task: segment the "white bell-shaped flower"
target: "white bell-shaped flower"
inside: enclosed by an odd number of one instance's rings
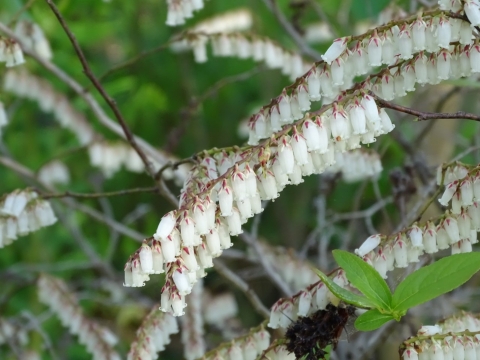
[[[395,243],[393,247],[396,266],[396,267],[400,268],[404,268],[408,266],[408,252],[407,245],[399,236],[399,239],[395,241]]]
[[[232,189],[228,186],[226,178],[222,181],[222,185],[218,193],[219,204],[222,216],[227,217],[231,215],[232,214],[233,200],[233,194]]]
[[[154,273],[153,266],[153,260],[152,251],[150,247],[149,247],[147,243],[143,243],[139,252],[139,257],[141,268],[143,273],[147,274],[151,274]]]
[[[331,119],[330,124],[332,135],[333,138],[339,140],[347,140],[350,136],[351,131],[350,130],[350,121],[346,112],[341,105],[334,103],[333,106],[333,110]]]
[[[311,105],[309,97],[309,93],[306,85],[299,85],[296,90],[297,97],[300,110],[303,112],[310,110]]]
[[[320,90],[320,82],[319,75],[316,69],[315,65],[309,72],[307,76],[308,95],[311,101],[318,101],[321,99]]]
[[[400,31],[397,36],[396,42],[399,52],[400,59],[407,60],[412,58],[413,46],[412,37],[411,39],[410,29],[406,26],[408,25],[403,25]]]
[[[161,248],[161,242],[157,240],[153,240],[152,243],[152,251],[153,273],[155,274],[165,273],[164,266],[164,260]]]
[[[327,50],[323,56],[322,54],[322,59],[328,64],[330,64],[336,59],[345,51],[347,44],[349,40],[349,37],[343,37],[345,38],[340,38],[335,40],[332,44]]]
[[[413,49],[416,51],[421,51],[425,50],[425,44],[426,38],[425,40],[426,35],[425,33],[426,29],[426,25],[421,16],[417,16],[419,17],[413,22],[411,26],[412,28],[411,32],[413,45]]]
[[[389,71],[388,69],[382,76],[381,80],[382,96],[385,100],[389,101],[394,99],[395,98],[394,85],[394,81],[393,77]]]
[[[407,346],[402,355],[402,360],[419,360],[418,354],[416,350],[414,349],[413,345],[411,346]]]
[[[198,235],[205,235],[209,230],[209,220],[206,207],[198,197],[195,200],[193,207],[193,217],[195,225],[195,230]]]
[[[167,238],[163,239],[160,239],[161,248],[163,256],[164,262],[167,264],[175,261],[176,252],[175,245],[174,241]]]
[[[382,54],[382,63],[386,65],[393,65],[395,61],[395,55],[397,54],[397,50],[394,42],[393,42],[391,33],[388,31],[386,31],[383,37]]]
[[[382,65],[382,42],[376,30],[374,30],[374,31],[368,42],[368,48],[367,46],[368,54],[368,59],[369,65],[373,67],[380,66]]]
[[[344,60],[340,57],[339,57],[332,62],[331,66],[332,84],[335,86],[340,86],[344,84],[344,66],[345,68]]]
[[[195,251],[198,258],[198,261],[203,269],[207,269],[213,267],[212,257],[208,250],[208,249],[207,245],[203,242],[201,244],[195,247]]]
[[[171,233],[174,228],[176,224],[176,219],[177,213],[175,210],[169,212],[163,216],[160,222],[154,235],[154,238],[158,240],[165,238]]]
[[[472,205],[474,200],[474,191],[471,179],[467,177],[460,183],[460,188],[462,204],[464,207]]]
[[[437,66],[437,55],[435,54],[431,54],[427,62],[427,75],[428,83],[432,85],[438,84],[440,81],[438,77]]]
[[[298,308],[297,315],[300,316],[307,316],[310,311],[312,298],[312,294],[307,290],[302,290],[297,298],[297,304]]]
[[[472,25],[467,22],[463,21],[461,21],[459,39],[460,44],[465,45],[471,45],[473,37],[472,32]]]
[[[366,50],[362,47],[361,42],[360,41],[355,48],[353,52],[353,63],[355,75],[360,76],[365,74],[368,73],[369,69],[368,62],[368,55]]]
[[[328,127],[326,121],[326,119],[321,117],[322,116],[317,116],[315,119],[315,125],[316,123],[319,139],[319,148],[316,150],[321,154],[325,154],[328,150],[329,142],[329,138],[330,136]]]
[[[314,122],[309,119],[308,119],[302,123],[302,132],[304,137],[306,141],[307,147],[309,151],[315,151],[321,148],[320,140],[320,136],[318,131],[318,127]]]
[[[464,9],[466,15],[468,19],[472,26],[479,26],[480,24],[480,4],[475,0],[465,0]]]
[[[423,234],[422,230],[418,227],[419,226],[415,224],[408,230],[408,235],[412,244],[414,247],[423,248]]]
[[[480,44],[477,43],[471,47],[470,50],[470,60],[471,72],[474,73],[479,73],[480,71]]]
[[[281,130],[282,128],[282,124],[280,115],[278,105],[274,105],[270,108],[269,112],[270,118],[270,125],[272,132],[276,132]]]
[[[426,226],[424,230],[423,237],[423,241],[424,251],[429,254],[432,254],[438,252],[438,250],[436,240],[436,232],[435,227],[433,223],[429,221]]]
[[[359,135],[367,133],[366,124],[366,119],[365,110],[359,101],[356,99],[350,107],[349,113],[349,117],[353,132],[354,135]]]
[[[182,248],[181,257],[182,259],[189,272],[193,272],[198,270],[199,266],[196,258],[195,255],[193,247],[184,247]]]
[[[387,113],[384,108],[381,108],[380,111],[380,116],[384,133],[388,133],[392,131],[395,127]]]
[[[450,22],[448,18],[443,16],[441,16],[438,23],[437,30],[437,39],[438,45],[440,48],[449,49],[452,36],[452,31]]]
[[[217,230],[215,229],[211,229],[205,236],[208,249],[212,257],[216,257],[220,256],[222,252],[220,244],[220,238]]]
[[[422,51],[416,58],[415,61],[415,67],[416,81],[420,84],[422,85],[427,83],[428,81],[427,66],[427,60]]]
[[[376,234],[367,238],[364,242],[359,248],[355,250],[355,254],[356,254],[361,257],[363,257],[367,254],[371,252],[373,250],[380,244],[381,240],[381,236],[380,234]]]
[[[232,210],[232,215],[226,218],[226,219],[228,226],[230,235],[234,236],[237,235],[241,234],[243,231],[241,227],[241,219],[240,214],[238,209],[234,207]]]
[[[292,173],[295,163],[295,159],[294,155],[293,150],[288,137],[285,136],[280,139],[279,144],[277,155],[279,161],[284,173],[288,175]]]
[[[441,80],[445,80],[449,79],[451,70],[451,53],[446,50],[442,50],[437,56],[437,78]]]
[[[297,131],[296,127],[293,127],[293,133],[291,137],[290,142],[294,155],[295,160],[298,165],[305,165],[308,161],[307,156],[308,158],[308,153],[307,144],[305,138],[302,134]]]
[[[229,248],[234,245],[231,241],[228,224],[224,220],[219,218],[218,220],[217,218],[217,227],[220,240],[221,249],[224,250]],[[259,196],[258,193],[257,196]]]
[[[287,95],[285,91],[284,90],[282,94],[278,99],[278,104],[280,115],[281,121],[284,123],[290,123],[292,119],[292,114],[290,104],[290,99],[288,95]]]
[[[448,235],[450,240],[450,244],[457,243],[460,239],[460,235],[457,221],[454,217],[450,216],[443,221],[443,226]]]
[[[186,295],[190,293],[191,292],[192,286],[190,283],[188,276],[188,270],[186,267],[182,266],[176,266],[176,268],[173,272],[172,278],[175,285],[179,294],[182,295]]]
[[[193,219],[189,216],[188,211],[184,211],[182,218],[180,222],[180,229],[182,240],[185,246],[192,246],[194,245],[195,233],[195,227]]]

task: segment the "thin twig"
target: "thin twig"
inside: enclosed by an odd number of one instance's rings
[[[62,193],[52,193],[40,194],[40,197],[44,199],[59,198],[69,197],[78,198],[100,198],[117,196],[121,196],[138,193],[153,193],[158,192],[158,188],[154,187],[146,187],[144,188],[135,188],[116,191],[106,192],[100,193],[102,192],[96,193],[79,193],[67,191]]]
[[[111,109],[124,132],[126,139],[139,155],[143,162],[148,173],[149,173],[153,179],[155,174],[151,163],[142,149],[137,143],[120,110],[115,100],[111,98],[93,73],[81,48],[75,36],[72,32],[58,9],[52,0],[45,0],[57,18],[68,37],[81,63],[84,72],[88,79],[89,79]]]
[[[129,228],[122,224],[112,219],[108,218],[100,212],[88,206],[78,203],[72,199],[60,198],[61,201],[71,208],[81,211],[98,221],[113,228],[120,233],[130,238],[140,242],[146,237],[135,230]],[[55,192],[55,189],[39,181],[34,173],[30,170],[12,159],[0,155],[0,164],[14,171],[21,176],[30,180],[30,184],[34,183],[35,185],[39,185],[51,192]]]
[[[328,222],[335,222],[343,220],[348,220],[359,219],[372,216],[387,205],[393,202],[393,196],[389,196],[378,201],[365,210],[356,211],[347,213],[339,213],[334,215]]]
[[[214,267],[218,273],[231,282],[236,286],[243,292],[250,302],[254,308],[260,315],[266,319],[270,318],[270,311],[266,308],[258,297],[256,293],[249,287],[249,285],[240,278],[221,261],[217,259],[213,259]]]
[[[41,323],[35,315],[28,311],[24,310],[21,315],[29,322],[31,326],[42,338],[44,347],[49,351],[50,359],[55,360],[60,358],[54,349],[52,340],[45,330],[42,328]]]
[[[291,297],[293,293],[289,286],[275,270],[272,265],[264,255],[257,238],[253,238],[250,233],[244,232],[238,236],[247,244],[252,247],[260,263],[264,269],[268,277],[270,278],[283,294],[283,296]]]
[[[296,30],[283,13],[279,8],[275,0],[263,0],[265,4],[277,19],[281,25],[294,41],[300,50],[301,54],[308,55],[316,61],[321,60],[321,54],[310,47],[303,38]]]
[[[133,65],[139,61],[149,56],[168,48],[171,44],[177,40],[175,37],[166,43],[152,49],[144,51],[130,59],[127,60],[111,68],[97,78],[101,81],[108,77],[115,72],[124,69]]]
[[[424,112],[416,110],[389,102],[382,99],[377,96],[371,92],[368,93],[374,97],[378,105],[382,107],[387,108],[415,116],[416,116],[419,121],[441,119],[467,119],[476,121],[480,121],[480,116],[462,111],[460,111],[453,113],[431,112]]]

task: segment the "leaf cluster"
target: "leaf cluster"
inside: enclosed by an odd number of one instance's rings
[[[470,279],[480,268],[480,253],[471,253],[457,254],[441,259],[410,274],[399,284],[393,293],[386,282],[373,267],[355,255],[343,250],[334,250],[333,254],[336,261],[343,269],[349,282],[364,295],[358,295],[339,286],[319,270],[314,270],[333,294],[346,303],[367,310],[355,320],[355,327],[361,331],[372,331],[392,320],[399,321],[407,312],[411,308],[429,301],[460,286]]]

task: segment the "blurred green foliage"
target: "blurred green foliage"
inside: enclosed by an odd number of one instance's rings
[[[246,141],[238,135],[238,125],[260,106],[279,94],[290,81],[275,70],[265,70],[241,81],[226,85],[208,99],[189,118],[184,114],[192,100],[201,96],[215,83],[224,78],[245,72],[257,65],[251,60],[216,58],[210,55],[207,64],[195,64],[191,53],[174,53],[166,48],[112,74],[102,81],[106,89],[115,99],[133,132],[159,148],[165,148],[179,158],[187,157],[204,149],[242,144]],[[66,280],[71,289],[81,297],[80,303],[87,314],[113,329],[121,339],[118,347],[124,355],[147,309],[139,299],[143,296],[154,301],[159,301],[163,277],[155,275],[146,287],[127,291],[128,296],[121,301],[112,304],[109,291],[101,280],[104,274],[92,264],[66,226],[60,223],[21,238],[0,251],[0,315],[6,317],[18,316],[24,310],[46,319],[41,327],[52,339],[56,350],[62,359],[80,360],[90,358],[85,350],[37,300],[34,281],[39,271],[49,272]],[[114,0],[107,2],[96,0],[56,0],[57,5],[78,39],[94,72],[99,75],[142,52],[162,45],[182,29],[165,27],[166,5],[164,0]],[[111,191],[153,185],[149,176],[129,173],[123,170],[107,180],[97,169],[91,167],[85,150],[75,150],[79,145],[74,135],[59,126],[49,114],[42,113],[35,103],[0,91],[0,97],[9,111],[10,123],[2,135],[2,151],[35,172],[49,160],[59,158],[69,166],[72,178],[71,184],[59,189],[81,192]],[[319,192],[319,177],[308,177],[302,186],[287,187],[278,200],[268,205],[262,216],[260,233],[269,243],[299,249],[317,222],[314,201]],[[116,273],[113,282],[121,286],[124,263],[139,244],[113,231],[80,212],[74,212],[59,203],[57,209],[79,229],[99,256],[111,264]],[[54,62],[88,89],[92,89],[64,32],[44,1],[37,0],[19,17],[37,22],[47,35],[54,52]],[[111,211],[111,216],[121,222],[142,204],[148,204],[150,210],[142,217],[128,225],[147,236],[153,233],[161,216],[172,207],[163,197],[151,194],[136,194],[102,200],[79,200],[101,211]],[[288,49],[295,50],[295,44],[261,0],[243,0],[231,1],[211,0],[183,28],[225,11],[247,6],[254,15],[254,25],[251,32],[271,37]],[[388,4],[388,0],[314,0],[319,4],[339,36],[350,35],[361,20],[374,22],[380,11]],[[337,181],[327,200],[329,211],[344,212],[368,207],[377,199],[371,182],[349,185]],[[386,197],[392,188],[387,173],[405,162],[405,153],[395,140],[384,137],[371,147],[381,152],[385,174],[379,181],[380,192]],[[57,91],[65,93],[96,129],[107,138],[116,139],[115,135],[104,129],[88,108],[68,87],[42,68],[31,59],[27,59],[26,69],[50,81]],[[28,181],[0,165],[0,194],[28,186]],[[280,295],[266,278],[256,278],[250,282],[269,307]],[[253,326],[260,321],[242,294],[234,289],[245,326]],[[0,20],[6,24],[27,1],[11,0],[0,3]],[[206,287],[218,290],[233,289],[230,284],[213,272],[206,279]],[[163,357],[167,359],[181,358],[181,345],[177,336]],[[333,237],[332,249],[339,246],[347,229],[340,222]],[[357,222],[352,246],[361,242],[367,232],[363,223]],[[299,22],[304,25],[318,21],[317,15],[308,7]],[[476,125],[467,123],[460,131],[464,139],[471,140]],[[294,11],[290,5],[296,1],[278,0],[280,7],[290,18]],[[33,331],[30,347],[42,349],[42,337]],[[411,124],[400,123],[397,128],[412,138]],[[112,239],[119,237],[111,259],[106,259]],[[374,224],[380,226],[385,220],[381,212],[373,217]],[[0,359],[11,359],[4,345],[0,347]],[[319,51],[325,50],[329,43],[313,45]],[[112,115],[99,96],[92,92],[107,112]],[[390,213],[394,221],[399,218],[392,206]],[[408,10],[409,0],[397,2]],[[234,248],[243,249],[244,245],[237,241]],[[180,189],[169,183],[176,195]],[[6,69],[0,68],[0,81]]]

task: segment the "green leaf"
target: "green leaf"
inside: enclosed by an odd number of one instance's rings
[[[366,312],[358,317],[355,322],[355,328],[361,331],[371,331],[377,329],[389,321],[394,319],[392,315],[389,315],[380,313],[378,309],[371,309]]]
[[[391,310],[392,298],[392,294],[386,282],[374,268],[357,256],[349,252],[341,250],[334,250],[333,255],[336,261],[345,272],[347,278],[351,283],[353,285],[370,300],[372,301],[381,312],[385,312]]]
[[[446,257],[416,271],[405,278],[398,286],[393,295],[393,302],[392,306],[394,311],[405,311],[413,307],[428,301],[452,290],[462,285],[474,275],[480,268],[480,253],[464,253]]]
[[[346,303],[360,308],[367,309],[375,308],[375,304],[370,300],[366,297],[355,294],[341,287],[334,282],[326,275],[318,269],[313,269],[325,284],[330,291],[338,298]]]

